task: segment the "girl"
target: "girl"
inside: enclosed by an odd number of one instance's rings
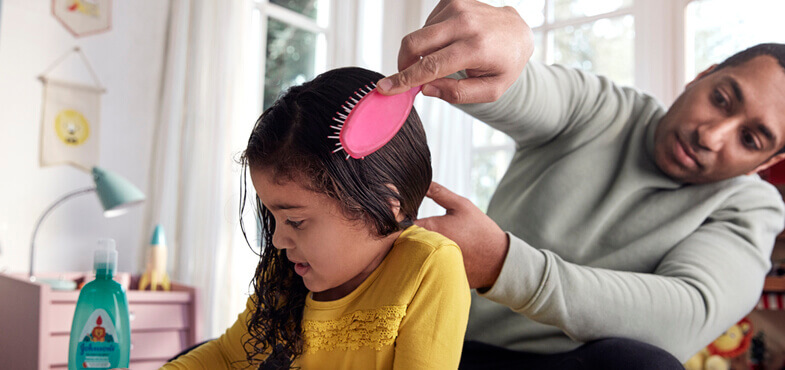
[[[248,167],[256,194],[262,228],[262,253],[253,284],[255,293],[248,301],[246,310],[225,334],[167,365],[165,369],[223,368],[392,369],[452,369],[457,368],[469,311],[469,289],[459,248],[448,238],[412,225],[431,180],[430,156],[424,130],[414,109],[398,134],[382,148],[361,160],[345,160],[345,153],[333,153],[337,140],[329,139],[334,112],[358,89],[384,76],[359,68],[343,68],[327,72],[300,86],[292,88],[261,116],[251,134],[242,161]]]

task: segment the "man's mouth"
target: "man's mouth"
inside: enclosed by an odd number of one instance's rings
[[[684,143],[679,136],[676,136],[675,148],[674,149],[674,154],[676,158],[684,167],[691,168],[702,168],[703,166],[700,162],[690,146]]]

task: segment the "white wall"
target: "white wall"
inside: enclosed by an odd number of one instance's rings
[[[30,237],[36,221],[49,204],[63,194],[92,184],[91,175],[69,166],[39,167],[39,161],[42,96],[42,84],[36,77],[62,55],[75,46],[81,46],[107,92],[103,95],[100,120],[100,166],[120,174],[144,191],[147,187],[151,148],[163,62],[168,1],[155,0],[113,1],[111,31],[76,39],[51,15],[51,0],[3,0],[0,24],[0,244],[0,271],[28,271]],[[88,194],[68,201],[55,210],[44,222],[37,238],[36,271],[82,271],[91,269],[92,250],[98,237],[112,237],[118,242],[120,271],[138,272],[137,250],[148,243],[148,230],[142,230],[144,206],[137,207],[125,215],[116,218],[106,219],[95,194]],[[73,54],[64,64],[54,70],[51,76],[89,82],[77,55]]]

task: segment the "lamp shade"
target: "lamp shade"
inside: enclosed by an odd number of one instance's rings
[[[110,171],[97,167],[93,167],[92,172],[97,194],[104,209],[104,217],[113,217],[125,213],[129,207],[133,206],[142,202],[145,198],[143,193],[130,182],[124,178]]]

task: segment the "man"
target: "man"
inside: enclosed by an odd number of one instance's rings
[[[428,195],[448,210],[446,215],[417,221],[421,226],[444,233],[462,247],[469,282],[480,295],[474,295],[462,364],[463,368],[615,368],[658,369],[675,368],[750,311],[758,301],[774,240],[785,222],[785,208],[777,191],[754,174],[785,158],[785,45],[765,44],[749,49],[699,74],[667,111],[653,99],[633,89],[619,87],[604,78],[567,68],[526,62],[531,54],[531,32],[511,8],[494,8],[473,0],[440,1],[423,28],[405,37],[399,56],[399,73],[377,83],[383,92],[393,94],[424,83],[423,94],[442,98],[511,136],[517,142],[515,155],[490,204],[487,217],[469,201],[434,183]],[[459,70],[458,79],[441,78]]]

